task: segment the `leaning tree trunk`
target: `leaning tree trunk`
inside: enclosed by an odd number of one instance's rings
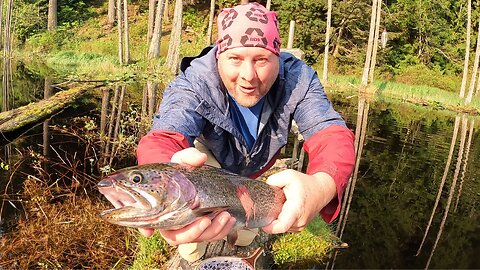
[[[148,57],[149,59],[158,58],[160,55],[161,42],[162,30],[162,18],[164,6],[164,0],[159,0],[156,7],[153,35],[151,41],[148,53]]]
[[[372,7],[370,26],[368,43],[367,47],[366,58],[364,66],[364,70],[362,76],[361,87],[362,92],[367,87],[368,83],[369,74],[373,43],[375,28],[375,23],[377,3],[377,0],[373,0]]]
[[[57,25],[57,0],[49,0],[48,9],[48,21],[47,28],[48,30],[52,30],[56,29]]]
[[[168,68],[173,72],[176,73],[178,68],[179,56],[179,50],[181,42],[182,19],[183,5],[182,0],[176,0],[175,5],[174,18],[172,32],[170,36],[170,40],[166,63]]]
[[[215,0],[210,0],[210,9],[208,26],[207,31],[207,38],[206,42],[208,46],[209,45],[212,43],[212,40],[213,24],[215,12]]]
[[[369,82],[373,84],[374,76],[374,72],[376,63],[376,59],[378,48],[379,33],[381,12],[381,8],[382,0],[377,0],[376,21],[375,25],[375,29],[374,42],[372,52],[372,57],[370,65],[369,76]]]
[[[470,47],[471,31],[471,0],[468,0],[467,3],[468,7],[467,8],[467,21],[466,38],[466,42],[465,55],[463,73],[462,82],[460,91],[459,95],[462,99],[464,97],[465,93],[467,77],[469,64]]]
[[[472,142],[472,137],[474,129],[474,119],[471,119],[467,144],[466,143],[466,148],[464,156],[464,161],[461,174],[461,180],[460,182],[458,191],[456,201],[454,208],[454,211],[456,214],[459,201],[460,198],[462,193],[464,180],[465,180],[465,174],[467,169],[470,151],[470,147]]]
[[[465,104],[467,105],[471,103],[472,98],[476,83],[475,83],[478,70],[480,55],[480,22],[478,28],[477,42],[476,49],[476,53],[473,71],[468,93],[466,98],[465,99]]]
[[[124,12],[123,16],[124,20],[124,62],[125,64],[129,64],[130,60],[129,39],[129,33],[128,14],[128,4],[127,0],[124,0],[123,3]]]
[[[323,83],[326,83],[328,79],[328,62],[329,46],[330,42],[331,26],[331,22],[332,4],[332,0],[328,0],[327,20],[326,32],[325,45],[324,56],[323,75]]]

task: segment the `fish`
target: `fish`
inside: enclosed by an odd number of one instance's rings
[[[284,193],[281,188],[269,185],[263,181],[252,179],[221,169],[207,165],[196,167],[184,164],[170,163],[158,163],[137,166],[121,169],[103,178],[97,185],[99,191],[113,203],[116,208],[102,211],[100,215],[105,221],[122,226],[173,230],[182,228],[204,216],[215,217],[219,212],[228,211],[236,220],[233,231],[227,236],[227,241],[232,244],[236,239],[236,231],[240,229],[250,229],[264,227],[277,218],[286,199]]]
[[[257,248],[253,253],[253,254],[247,257],[240,257],[224,256],[212,257],[204,260],[198,264],[195,268],[197,270],[226,270],[224,269],[233,270],[252,270],[256,269],[255,265],[257,260],[263,253],[263,248]]]

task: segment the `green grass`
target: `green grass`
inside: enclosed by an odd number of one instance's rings
[[[327,259],[328,252],[332,250],[334,244],[332,240],[332,228],[320,218],[316,218],[304,231],[297,233],[287,233],[282,235],[273,243],[272,248],[274,262],[282,268],[301,268],[311,266],[312,264],[319,263]]]
[[[474,114],[480,114],[480,96],[474,96],[470,104],[465,105],[465,99],[460,98],[458,92],[453,92],[445,91],[435,87],[420,85],[410,85],[401,83],[377,80],[373,82],[373,87],[370,87],[370,93],[373,93],[373,98],[392,98],[403,102],[407,102],[424,106],[431,106],[437,109],[446,109],[461,112],[466,112]],[[331,93],[340,92],[349,92],[353,94],[357,93],[360,86],[360,78],[352,76],[330,75],[328,83],[326,85],[326,90]]]
[[[132,270],[155,269],[160,267],[164,263],[168,260],[170,253],[170,248],[168,244],[161,236],[157,231],[152,237],[147,238],[139,235],[138,237],[137,250],[134,262],[129,269]]]

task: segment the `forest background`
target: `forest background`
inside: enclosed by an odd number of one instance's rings
[[[165,56],[168,49],[168,42],[161,42],[160,59],[147,60],[149,47],[147,36],[152,34],[148,27],[149,1],[128,1],[130,64],[127,68],[119,68],[117,30],[108,19],[108,1],[43,0],[35,1],[18,0],[14,3],[12,23],[15,55],[26,62],[43,62],[58,74],[75,74],[81,77],[93,77],[107,79],[121,75],[146,77],[159,76],[159,67],[165,63]],[[430,86],[450,92],[458,92],[461,85],[466,49],[467,27],[467,1],[443,0],[428,1],[422,0],[391,0],[382,2],[380,32],[386,31],[388,35],[387,45],[378,49],[375,78],[408,84]],[[330,52],[328,67],[329,74],[361,76],[368,42],[372,2],[367,0],[332,1]],[[296,21],[295,29],[294,46],[305,51],[305,60],[321,73],[327,23],[327,1],[309,0],[279,0],[271,2],[271,9],[278,13],[283,47],[286,46],[290,20]],[[207,37],[210,1],[202,0],[183,1],[183,31],[179,57],[198,54],[203,47],[209,44]],[[174,5],[166,3],[162,39],[168,40],[170,34]],[[56,1],[56,25],[48,31],[49,5]],[[238,2],[230,0],[215,1],[215,16],[221,8],[230,6]],[[478,22],[478,1],[472,4],[471,22]],[[475,42],[470,42],[470,49],[474,50]],[[470,63],[474,62],[474,57],[470,57]],[[477,23],[472,23],[474,29]]]

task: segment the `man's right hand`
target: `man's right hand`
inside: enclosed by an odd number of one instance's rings
[[[169,244],[174,245],[196,242],[210,242],[222,239],[227,236],[232,229],[236,221],[228,212],[225,211],[220,213],[214,218],[212,220],[208,217],[204,217],[200,218],[183,228],[175,230],[169,230],[159,229],[159,231],[164,238]],[[186,164],[197,167],[204,165],[207,159],[207,155],[201,152],[195,148],[191,147],[182,150],[174,154],[171,159],[171,162]],[[145,236],[148,237],[152,235],[155,229],[143,228],[139,231]]]

